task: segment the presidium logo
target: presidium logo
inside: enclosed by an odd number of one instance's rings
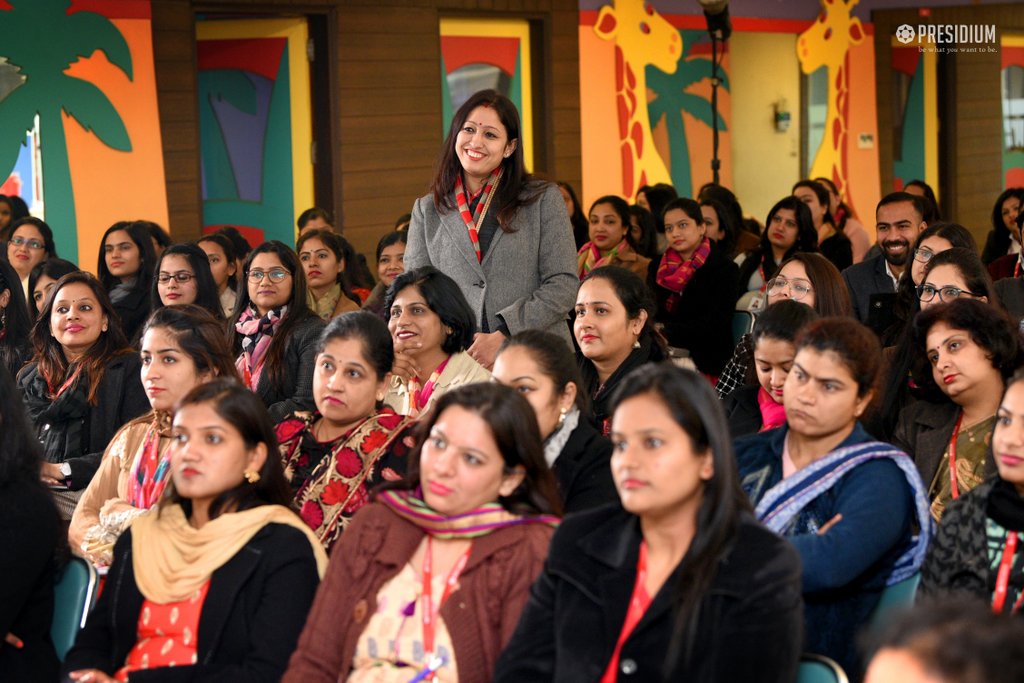
[[[997,49],[995,24],[982,25],[978,24],[922,24],[915,27],[908,24],[899,25],[895,33],[896,39],[903,45],[915,43],[923,49],[947,52],[970,52],[993,51]]]

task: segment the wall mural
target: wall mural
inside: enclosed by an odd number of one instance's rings
[[[1003,35],[1001,42],[1001,70],[1004,130],[1001,160],[1004,188],[1013,187],[1024,187],[1024,36],[1016,35]]]

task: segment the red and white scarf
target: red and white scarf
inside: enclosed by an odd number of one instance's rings
[[[494,196],[503,172],[502,168],[499,164],[482,188],[467,199],[466,192],[461,173],[456,180],[455,192],[457,204],[461,217],[467,227],[470,240],[475,250],[478,262],[482,262],[482,254],[479,239],[479,231],[487,211]],[[470,201],[476,201],[476,211],[470,212]]]
[[[678,252],[671,248],[667,249],[662,257],[656,276],[656,283],[673,293],[666,300],[666,309],[671,312],[678,303],[688,283],[695,273],[706,261],[710,252],[710,239],[705,237],[694,253],[692,257],[684,260]]]
[[[288,306],[272,309],[262,317],[251,303],[241,314],[235,326],[236,332],[242,335],[242,353],[236,360],[236,366],[246,386],[256,392],[262,372],[266,353],[272,341],[272,337],[288,310]]]

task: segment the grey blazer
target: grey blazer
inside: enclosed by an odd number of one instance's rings
[[[413,208],[405,256],[405,266],[407,271],[430,264],[456,281],[476,315],[479,330],[497,331],[503,327],[512,335],[527,329],[547,330],[571,343],[566,319],[574,304],[579,282],[576,272],[576,256],[572,230],[562,197],[554,184],[548,184],[536,202],[520,208],[512,223],[513,232],[496,231],[480,264],[477,260],[466,226],[457,210],[440,213],[430,194],[417,200]],[[496,222],[496,212],[491,210],[485,218],[485,223]]]

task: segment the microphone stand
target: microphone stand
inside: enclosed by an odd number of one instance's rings
[[[718,43],[721,39],[723,54],[725,48],[721,33],[718,29],[709,32],[711,37],[712,49],[711,80],[711,110],[713,142],[711,168],[713,173],[713,184],[720,185],[720,170],[721,164],[719,156],[718,96],[718,89],[721,84],[721,80],[719,76],[718,53]]]

